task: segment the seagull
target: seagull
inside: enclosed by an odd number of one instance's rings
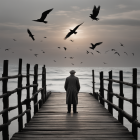
[[[69,41],[73,42],[75,41],[71,40]]]
[[[93,55],[92,51],[91,54]]]
[[[34,42],[35,38],[34,40],[34,34],[33,36],[29,29],[27,29],[27,31],[29,35],[29,37],[31,37]]]
[[[58,47],[59,49],[61,48],[59,47]]]
[[[67,48],[65,47],[63,47],[65,50],[65,52]]]
[[[134,53],[132,53],[133,55],[134,57]]]
[[[87,50],[87,55],[89,53]]]
[[[46,37],[45,37],[43,38],[48,38]]]
[[[15,39],[12,40],[17,41]]]
[[[6,49],[5,50],[5,51],[9,51],[10,48]]]
[[[128,55],[125,51],[124,53],[127,55]]]
[[[99,42],[95,44],[95,45],[91,43],[92,47],[89,47],[89,48],[94,50],[96,46],[102,44],[102,42]]]
[[[73,34],[77,34],[76,30],[77,30],[79,26],[83,24],[85,22],[82,23],[78,25],[72,30],[70,28],[70,32],[66,35],[66,37],[64,38],[65,40]]]
[[[97,51],[95,51],[99,53],[101,52]]]
[[[122,45],[124,44],[120,43],[121,46],[124,46]]]
[[[37,57],[38,54],[33,54]]]
[[[116,54],[118,54],[119,56],[121,55],[117,52],[113,53]]]
[[[89,18],[90,16],[92,20],[94,20],[98,21],[100,19],[98,18],[97,17],[99,13],[100,7],[99,5],[97,9],[96,7],[95,4],[93,9],[92,14],[90,14]]]
[[[54,62],[56,62],[55,59]]]
[[[47,22],[48,21],[44,21],[47,16],[53,9],[54,8],[50,9],[42,13],[42,15],[40,19],[34,20],[32,21],[41,22],[42,22],[46,24]]]

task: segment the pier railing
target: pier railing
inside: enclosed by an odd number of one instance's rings
[[[18,131],[21,131],[23,128],[23,117],[26,113],[26,121],[28,124],[31,119],[31,101],[33,101],[34,107],[34,114],[38,112],[38,109],[44,104],[51,92],[46,92],[46,71],[45,64],[42,68],[42,73],[40,74],[38,74],[38,65],[37,63],[34,67],[34,74],[30,74],[30,64],[27,64],[26,67],[26,75],[23,75],[22,72],[22,59],[19,59],[19,61],[18,74],[13,76],[8,76],[8,60],[4,60],[3,67],[3,73],[1,79],[0,77],[0,81],[2,81],[2,95],[0,95],[0,98],[3,98],[3,109],[0,113],[1,116],[2,114],[3,120],[3,124],[0,125],[0,131],[2,131],[2,134],[3,140],[9,140],[9,126],[11,123],[13,121],[17,119],[18,119]],[[7,87],[8,83],[8,79],[15,79],[13,78],[17,78],[17,88],[11,91],[8,91]],[[17,93],[17,104],[18,105],[9,107],[9,96],[10,96],[15,93]],[[10,119],[9,118],[8,112],[14,110],[14,109],[18,109],[18,115]],[[38,89],[38,76],[42,76],[42,88]],[[23,90],[26,89],[27,94],[25,100],[21,101],[22,94],[22,90]],[[26,78],[26,86],[22,86],[22,79],[25,78]],[[30,84],[30,76],[33,76],[34,78],[33,84]],[[30,97],[30,88],[34,88],[33,89],[32,97]],[[22,105],[24,105],[26,106],[26,110],[24,111],[23,112]],[[41,98],[42,99],[38,100],[38,94],[41,93]]]
[[[136,140],[138,139],[138,126],[140,129],[140,124],[137,119],[137,107],[140,107],[140,104],[137,103],[137,88],[140,88],[140,85],[137,84],[137,70],[135,67],[133,70],[133,78],[132,83],[124,82],[123,79],[123,71],[120,71],[119,74],[119,80],[116,80],[112,79],[112,71],[109,72],[109,78],[107,79],[105,79],[103,75],[103,72],[104,71],[100,72],[100,86],[99,93],[97,92],[95,92],[95,83],[94,74],[94,70],[92,70],[93,84],[93,95],[104,107],[105,105],[105,101],[108,105],[108,110],[113,116],[113,107],[117,112],[118,110],[118,121],[123,124],[123,117],[125,117],[131,124],[132,122],[132,134]],[[123,85],[131,86],[133,90],[132,91],[132,99],[125,98],[124,96],[123,89]],[[132,104],[132,115],[129,114],[123,110],[124,100],[127,101]],[[120,89],[119,94],[113,92],[112,84],[113,82],[118,83],[119,83],[119,87]],[[117,96],[115,97],[119,98],[118,106],[114,104],[113,103],[113,96]],[[104,81],[108,81],[108,89],[105,89],[104,86]],[[104,98],[104,91],[107,91],[107,99]]]

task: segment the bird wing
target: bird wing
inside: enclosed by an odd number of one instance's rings
[[[75,30],[76,31],[78,27],[84,23],[84,22],[76,26],[73,30]]]
[[[93,49],[95,49],[96,46],[92,43],[91,42],[92,48]]]
[[[102,44],[104,42],[99,42],[94,45],[96,46]]]
[[[33,36],[34,35],[30,36],[32,39],[33,40],[35,40]]]
[[[28,33],[31,37],[32,35],[32,34],[28,28],[27,30]]]
[[[51,9],[46,11],[42,13],[42,15],[40,19],[41,20],[43,20],[44,21],[47,16],[53,9],[54,8]]]
[[[99,13],[100,7],[100,5],[97,9],[96,6],[94,6],[93,13],[93,17],[95,17],[96,18]]]
[[[65,39],[64,37],[65,41],[67,38],[73,34],[71,31],[66,35]]]

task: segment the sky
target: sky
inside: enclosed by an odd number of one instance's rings
[[[24,65],[28,63],[32,65],[37,64],[42,65],[46,64],[46,67],[140,67],[140,54],[140,7],[140,0],[68,0],[7,0],[0,0],[0,64],[2,66],[3,60],[9,60],[9,64],[18,64],[18,59],[22,57]],[[49,23],[48,24],[32,21],[40,18],[43,12],[53,8],[53,9],[48,15],[45,20]],[[92,12],[94,5],[97,7],[100,6],[100,9],[98,17],[100,19],[97,21],[93,20],[89,17]],[[84,22],[77,30],[77,34],[73,34],[65,40],[64,39],[67,34],[70,30],[68,29],[73,29],[83,22]],[[94,50],[90,49],[92,43],[94,44],[99,42],[103,42],[101,45],[97,46]],[[29,36],[27,32],[27,28],[31,31],[34,36],[35,40],[33,41]],[[110,49],[114,49],[121,55],[114,54],[115,52]],[[8,52],[4,50],[10,48]],[[66,52],[63,47],[67,48]],[[124,46],[120,46],[121,42]],[[89,54],[85,53],[89,50]],[[34,54],[38,54],[37,58]],[[70,57],[75,57],[71,60]],[[100,54],[96,52],[97,50]],[[12,40],[15,39],[16,41]],[[92,56],[91,51],[93,54]]]

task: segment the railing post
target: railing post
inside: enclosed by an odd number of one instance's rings
[[[3,67],[3,72],[2,77],[7,77],[8,75],[8,60],[4,60]],[[7,126],[3,129],[2,133],[3,137],[3,140],[9,140],[9,126]],[[9,106],[9,97],[7,96],[5,97],[3,97],[3,110],[8,108]],[[4,95],[6,92],[7,94],[7,85],[8,79],[4,79],[6,80],[2,80],[3,84],[2,90]],[[6,112],[2,114],[3,120],[3,124],[7,123],[9,119],[8,112],[9,111]]]
[[[108,88],[108,99],[112,104],[113,102],[113,96],[109,93],[112,92],[113,92],[112,86],[112,82],[113,81],[109,81]],[[109,104],[108,103],[108,108],[109,112],[113,115],[113,109],[111,105]],[[112,78],[112,71],[110,71],[109,74],[109,79],[111,80]]]
[[[122,123],[123,125],[123,116],[121,112],[118,112],[118,121]],[[119,98],[119,108],[123,110],[123,107],[124,103],[123,99]],[[123,85],[124,84],[120,83],[120,96],[123,97],[124,97],[123,90]],[[123,71],[120,71],[119,74],[120,79],[119,79],[122,83],[123,81]]]
[[[27,94],[26,99],[27,99],[26,110],[31,109],[30,100],[29,102],[30,96],[30,87],[27,87],[26,90],[27,90]],[[27,76],[26,81],[27,82],[26,86],[30,86],[30,74],[29,76],[30,72],[30,64],[27,64],[26,67]],[[31,110],[30,112],[26,114],[27,122],[28,124],[31,119]]]
[[[45,78],[44,82],[45,94],[45,101],[46,101],[48,97],[46,87],[47,86],[46,83],[46,69],[44,64],[44,80]]]
[[[22,112],[23,114],[21,101],[22,88],[21,90],[22,86],[22,75],[21,77],[22,71],[22,59],[19,59],[19,64],[18,73],[19,77],[18,78],[18,89],[17,93],[18,105],[18,114],[19,116]],[[21,131],[23,128],[23,117],[22,116],[18,118],[18,131]]]
[[[41,93],[43,102],[43,104],[46,100],[45,87],[45,79],[46,81],[45,76],[45,70],[43,65],[42,70],[42,86],[43,90],[41,91],[42,95]]]
[[[92,90],[93,88],[93,94],[95,98],[95,79],[94,74],[94,70],[92,70],[92,86],[93,84]]]
[[[34,79],[33,84],[37,84],[37,86],[33,87],[33,94],[35,94],[37,92],[38,88],[38,65],[37,63],[34,67]],[[34,100],[34,114],[38,112],[38,105],[36,105],[36,104],[38,100],[38,95],[35,95]]]
[[[136,125],[134,123],[135,120],[137,120],[137,105],[136,107],[137,101],[137,87],[135,86],[133,86],[133,91],[132,100],[133,100],[132,107],[132,115],[133,119],[132,128],[132,134],[136,140],[138,139],[138,129]],[[137,84],[137,70],[135,67],[133,70],[133,84]]]
[[[100,102],[104,107],[104,101],[101,99],[104,98],[104,85],[103,76],[103,72],[104,71],[100,72],[100,96],[101,94],[102,98],[100,98]]]

